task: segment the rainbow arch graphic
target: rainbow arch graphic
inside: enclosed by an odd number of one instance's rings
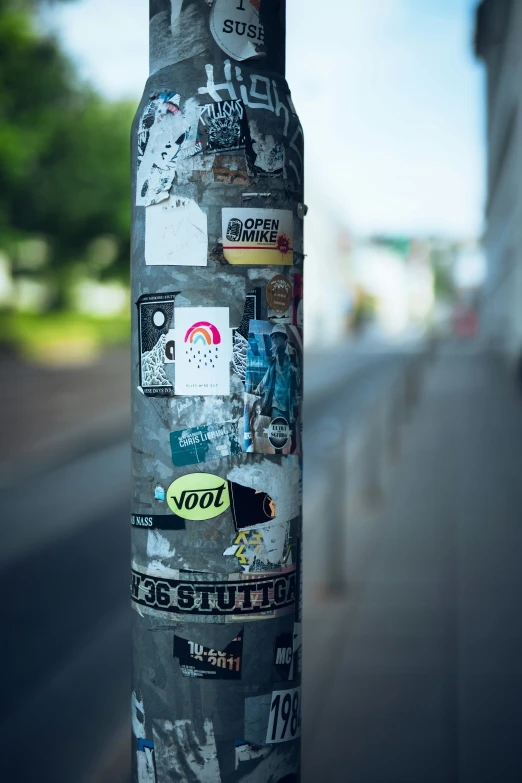
[[[209,322],[201,321],[192,325],[187,331],[184,340],[185,343],[195,344],[201,342],[207,345],[218,345],[221,341],[221,336],[219,330],[212,324]]]

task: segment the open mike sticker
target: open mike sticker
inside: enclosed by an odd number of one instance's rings
[[[260,0],[214,0],[210,20],[210,27],[213,37],[220,48],[231,57],[240,61],[255,57],[264,56],[264,30],[259,21]]]
[[[294,238],[293,221],[293,214],[291,210],[243,208],[223,208],[222,213],[222,232],[224,257],[230,264],[245,265],[250,264],[291,266],[293,262],[293,242]]]
[[[230,388],[231,331],[229,327],[229,308],[197,307],[195,308],[176,308],[175,314],[177,347],[176,354],[176,374],[175,389],[176,395],[229,395]]]

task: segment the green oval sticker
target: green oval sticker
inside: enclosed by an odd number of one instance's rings
[[[170,508],[175,514],[185,519],[194,520],[206,520],[219,515],[230,507],[230,498],[228,486],[228,481],[212,474],[204,473],[191,473],[175,480],[169,487],[167,493],[167,501]]]

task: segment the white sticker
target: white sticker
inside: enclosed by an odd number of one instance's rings
[[[229,327],[229,308],[221,307],[195,307],[191,308],[176,308],[175,313],[176,355],[175,395],[229,395],[230,389],[231,331]]]
[[[199,108],[197,101],[189,98],[182,110],[180,95],[173,92],[163,91],[152,96],[145,107],[138,126],[138,144],[136,205],[147,207],[167,199],[174,179],[177,163],[202,151],[202,147],[197,137],[198,130]]]
[[[145,243],[145,261],[147,265],[207,266],[208,249],[207,215],[193,199],[170,196],[167,200],[147,207],[146,212]]]
[[[224,52],[233,58],[240,61],[263,55],[264,33],[263,27],[259,21],[259,14],[260,0],[215,0],[211,13],[210,22],[210,29],[216,42]]]
[[[264,265],[280,265],[291,266],[293,262],[293,214],[291,210],[268,209],[234,208],[223,208],[222,213],[222,226],[223,252],[226,259],[230,264],[247,265],[255,264]]]
[[[290,690],[273,691],[272,694],[266,739],[266,744],[272,744],[286,742],[300,737],[301,733],[301,686]]]

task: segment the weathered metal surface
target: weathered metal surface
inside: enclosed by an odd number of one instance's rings
[[[302,265],[303,137],[284,77],[284,0],[150,0],[151,73],[133,125],[132,333],[133,611],[133,782],[188,781],[270,783],[299,781],[300,754],[300,671],[301,447],[297,409],[301,402],[300,352],[290,346],[300,339],[300,306],[295,295],[302,290]],[[176,369],[187,346],[175,329],[180,308],[228,308],[228,328],[249,332],[247,309],[255,306],[255,321],[270,321],[286,348],[269,356],[267,345],[277,345],[278,337],[267,336],[265,361],[286,374],[283,386],[298,406],[283,412],[283,426],[274,424],[278,392],[272,392],[270,413],[261,410],[265,392],[250,388],[250,401],[258,391],[259,406],[245,409],[245,384],[249,384],[254,349],[246,336],[224,334],[214,354],[232,347],[229,394],[176,395]],[[284,262],[288,237],[278,238],[282,264],[229,264],[224,255],[223,208],[267,210],[291,210],[293,217],[293,266]],[[264,53],[257,59],[234,59],[215,41],[221,3],[233,13],[247,13],[265,27]],[[174,464],[170,433],[176,433],[178,452],[186,444],[179,432],[202,428],[201,438],[225,422],[236,423],[239,441],[265,453],[238,451],[236,438],[222,446],[223,456],[216,458],[217,440],[205,462]],[[143,117],[151,103],[170,95],[165,123],[179,122],[178,155],[171,167],[163,146],[156,162],[167,170],[164,182],[152,165],[154,149]],[[284,275],[293,287],[293,302],[286,313],[269,310],[265,287],[275,275]],[[249,522],[236,487],[257,489],[268,502],[267,523]],[[164,236],[144,236],[151,227],[151,190],[174,215]],[[204,119],[226,110],[240,121],[238,149],[222,149],[235,143],[222,122],[213,135]],[[198,495],[170,489],[177,478],[211,474],[216,485]],[[194,246],[206,224],[206,265],[193,265]],[[173,250],[173,263],[150,263],[156,245],[166,255]],[[168,322],[164,327],[148,305],[157,301]],[[250,51],[238,40],[229,45],[235,53]],[[140,349],[151,349],[146,362],[140,361]],[[249,442],[242,436],[245,428],[254,434]],[[203,450],[190,444],[198,460]],[[145,305],[138,320],[138,300]],[[160,324],[158,341],[153,330]]]

